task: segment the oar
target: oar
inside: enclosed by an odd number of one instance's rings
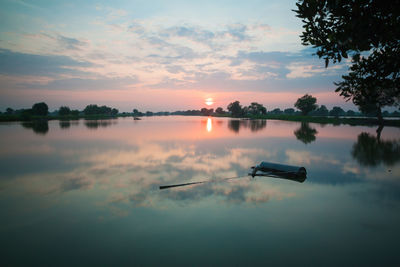
[[[160,186],[159,187],[160,190],[165,189],[176,187],[180,187],[185,186],[198,184],[209,183],[218,182],[235,179],[241,178],[249,176],[253,176],[253,175],[254,174],[250,173],[248,175],[233,177],[220,179],[214,180],[209,180],[194,182],[184,183],[180,184],[176,184]],[[255,174],[254,176],[265,176],[275,178],[283,178],[290,179],[286,177],[283,176],[286,175],[295,175],[295,173],[294,172],[274,171],[276,172],[272,172],[266,173],[266,172],[259,174]],[[289,180],[294,180],[299,181],[299,179],[293,178]]]
[[[226,178],[215,180],[209,180],[196,182],[192,182],[179,184],[168,185],[160,186],[159,187],[160,190],[165,189],[176,187],[178,187],[197,184],[209,183],[218,182],[235,179],[246,177],[248,176],[246,174],[245,176],[241,176]]]
[[[193,182],[180,184],[168,185],[160,186],[159,188],[160,190],[165,189],[176,187],[191,185],[204,183],[209,181],[202,181],[200,182]]]

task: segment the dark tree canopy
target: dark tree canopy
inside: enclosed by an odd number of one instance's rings
[[[295,112],[296,111],[292,108],[288,108],[284,110],[284,113],[287,114],[294,114]]]
[[[304,31],[301,36],[303,45],[313,45],[317,50],[316,54],[321,58],[325,58],[326,68],[331,60],[333,63],[340,62],[344,58],[352,57],[352,63],[349,74],[342,77],[343,81],[336,83],[337,87],[336,91],[348,101],[352,100],[363,112],[374,112],[382,122],[381,108],[385,106],[398,106],[400,98],[400,63],[398,59],[400,52],[400,0],[387,1],[369,0],[299,0],[297,4],[296,16],[302,19]]]
[[[214,111],[218,114],[224,114],[225,113],[222,107],[219,107]]]
[[[71,111],[69,107],[65,106],[61,106],[59,109],[58,114],[61,116],[70,115]]]
[[[312,45],[317,48],[317,56],[325,58],[327,66],[331,59],[334,63],[340,62],[342,58],[348,58],[349,52],[356,55],[363,51],[369,51],[375,49],[379,49],[399,47],[400,31],[400,0],[387,1],[371,0],[299,0],[296,4],[298,10],[294,10],[297,14],[296,16],[302,19],[304,31],[300,37],[304,45]]]
[[[335,105],[329,113],[330,116],[336,116],[334,117],[343,116],[345,115],[345,111],[340,107],[336,106]]]
[[[46,103],[42,102],[38,103],[35,103],[32,107],[32,113],[33,115],[46,116],[48,113],[48,107]]]
[[[214,111],[213,109],[202,108],[200,111],[203,116],[211,116]]]
[[[278,115],[283,113],[283,112],[280,108],[277,108],[273,109],[271,112],[270,110],[270,114],[273,114]]]
[[[294,105],[295,107],[301,111],[303,115],[306,115],[317,108],[316,101],[317,103],[317,99],[316,98],[312,96],[307,94],[298,99]]]
[[[115,115],[119,112],[118,111],[117,109],[113,109],[110,107],[104,105],[99,107],[95,104],[89,104],[91,105],[87,105],[83,111],[85,115]]]
[[[247,111],[247,112],[253,115],[265,115],[267,111],[265,107],[263,105],[256,102],[253,102],[248,106]]]
[[[239,101],[236,101],[231,103],[227,106],[227,110],[231,113],[233,117],[239,117],[243,115],[243,110],[242,106],[241,106]]]
[[[7,108],[5,113],[9,115],[14,113],[14,110],[11,108]]]
[[[351,110],[349,110],[346,112],[346,116],[356,116],[357,115],[355,111]]]
[[[112,108],[111,113],[113,115],[117,115],[119,112],[119,110],[115,108]]]
[[[326,106],[324,105],[322,105],[314,111],[312,115],[321,116],[328,116],[329,114],[329,112]]]

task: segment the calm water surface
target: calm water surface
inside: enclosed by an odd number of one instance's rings
[[[131,118],[97,121],[52,121],[48,123],[0,123],[0,207],[1,265],[139,265],[143,266],[190,265],[315,265],[384,266],[400,264],[399,242],[400,236],[400,128],[385,127],[378,140],[375,128],[310,124],[279,121],[246,121],[201,117],[154,117],[136,121]],[[158,186],[163,185],[224,178],[244,175],[261,160],[307,167],[308,177],[304,183],[281,179],[261,177],[253,179],[246,177],[233,180],[162,190]]]

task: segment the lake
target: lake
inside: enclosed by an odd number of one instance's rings
[[[88,120],[29,123],[0,123],[0,206],[1,266],[42,265],[61,266],[90,265],[191,266],[196,265],[233,266],[299,265],[330,266],[381,266],[400,265],[399,241],[400,235],[400,128],[384,127],[379,139],[375,127],[324,125],[282,121],[238,120],[210,117],[169,116],[165,117],[145,117],[139,121],[128,118],[93,121]],[[307,179],[302,183],[280,178],[246,176],[252,167],[262,161],[301,166],[307,168]],[[160,190],[158,186],[211,180],[215,182]],[[245,177],[222,181],[221,179],[239,176]]]

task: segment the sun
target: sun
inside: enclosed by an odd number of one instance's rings
[[[215,103],[214,102],[213,98],[206,98],[205,100],[205,104],[209,106],[210,106]]]

